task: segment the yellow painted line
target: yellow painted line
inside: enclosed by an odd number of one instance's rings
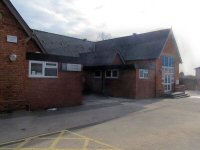
[[[32,139],[30,138],[28,139],[27,139],[16,147],[16,150],[20,149]]]
[[[100,145],[105,146],[108,148],[98,149],[96,150],[121,150],[115,147],[97,140],[90,138],[87,137],[73,132],[66,130],[64,130],[60,132],[55,132],[46,134],[42,134],[37,136],[35,136],[21,140],[8,142],[0,145],[0,150],[89,150],[88,147],[91,142],[93,142]],[[32,140],[34,139],[49,140],[54,140],[51,145],[50,147],[46,148],[23,148],[23,146]],[[84,144],[82,148],[56,148],[56,147],[60,140],[85,140]],[[77,136],[74,138],[66,138],[62,136],[66,133]],[[19,144],[17,147],[13,148],[7,148],[4,146],[8,146],[16,143],[16,144],[20,143]],[[60,133],[57,137],[53,138],[48,138],[48,136],[56,134],[57,134]],[[4,147],[4,148],[2,147],[3,145]],[[46,138],[44,137],[47,136]]]
[[[50,147],[52,149],[56,148],[55,147],[59,142],[62,138],[63,134],[64,136],[65,131],[62,131],[52,144]]]
[[[30,139],[31,138],[32,139],[40,137],[48,136],[60,133],[60,131],[55,131],[57,132],[52,132],[38,135],[29,137],[30,138],[24,138],[19,140],[15,140],[14,142],[14,140],[12,141],[1,143],[0,142],[0,147],[5,146],[3,145],[8,145],[18,143],[20,143],[26,140],[26,139]]]
[[[61,138],[64,140],[85,140],[85,138]],[[39,138],[37,139],[46,140],[54,140],[56,138]]]
[[[90,139],[85,139],[84,146],[83,145],[83,150],[88,150],[89,140]]]
[[[110,145],[97,140],[90,138],[87,137],[76,133],[70,132],[72,131],[69,131],[65,130],[70,133],[84,138],[99,144],[102,145],[106,146],[112,149],[120,150],[121,149],[117,149],[116,147]]]
[[[86,139],[87,137],[73,132],[66,130],[65,131],[76,136]]]

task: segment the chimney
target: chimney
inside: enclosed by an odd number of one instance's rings
[[[131,35],[136,36],[137,36],[137,33],[134,33]]]

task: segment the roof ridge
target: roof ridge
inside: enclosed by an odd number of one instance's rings
[[[39,32],[43,32],[43,33],[55,35],[64,37],[73,39],[78,40],[84,41],[85,39],[78,38],[65,35],[51,32],[39,30],[35,29],[32,29],[33,33],[34,31]],[[85,40],[88,42],[90,42],[95,43],[93,41]]]
[[[136,33],[135,35],[139,35],[137,36],[148,34],[154,33],[162,31],[166,31],[169,30],[170,32],[171,28],[167,28],[165,29],[155,30],[147,32],[140,33],[138,34]],[[103,40],[95,42],[96,43],[104,42],[107,41],[114,40],[118,39],[131,37],[134,36],[134,35],[129,35],[127,36],[122,36],[114,38]]]

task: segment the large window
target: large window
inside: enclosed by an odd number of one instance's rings
[[[115,69],[111,70],[106,70],[105,75],[106,78],[119,78],[119,70]]]
[[[148,79],[149,73],[150,72],[146,69],[139,69],[139,78],[142,79]]]
[[[170,56],[163,56],[162,59],[162,65],[166,67],[174,67],[174,58]]]
[[[35,61],[29,61],[29,77],[45,77],[43,78],[47,77],[51,78],[51,77],[53,78],[58,76],[58,63],[52,62]]]

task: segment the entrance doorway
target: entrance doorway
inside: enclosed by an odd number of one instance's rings
[[[165,74],[164,77],[164,92],[167,93],[171,92],[172,90],[172,85],[171,80],[172,82],[171,75],[167,74]]]
[[[162,72],[162,76],[163,84],[164,92],[167,93],[171,93],[173,91],[174,77],[174,67],[163,67]]]

